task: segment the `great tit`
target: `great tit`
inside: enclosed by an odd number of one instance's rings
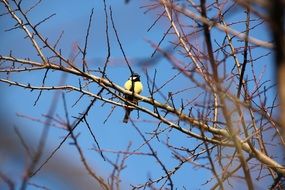
[[[125,81],[124,88],[127,90],[131,91],[133,93],[140,94],[142,92],[143,88],[143,86],[140,80],[140,76],[136,73],[132,73],[132,74],[126,82]],[[125,95],[125,99],[127,100],[125,110],[125,115],[123,121],[125,123],[127,123],[129,119],[130,114],[133,109],[129,103],[128,102],[133,102],[131,103],[138,104],[138,100],[132,95]]]

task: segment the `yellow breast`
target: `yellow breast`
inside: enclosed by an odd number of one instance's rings
[[[140,94],[142,92],[143,88],[142,83],[139,81],[133,82],[130,80],[129,80],[124,84],[124,88],[127,90],[132,91],[132,89],[133,89],[136,94]],[[132,84],[133,86],[134,84],[134,88],[132,88]]]

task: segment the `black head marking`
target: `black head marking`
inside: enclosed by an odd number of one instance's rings
[[[132,73],[132,74],[129,79],[129,80],[136,81],[140,81],[140,75],[136,73]]]
[[[139,77],[141,76],[137,73],[132,73],[131,77]]]

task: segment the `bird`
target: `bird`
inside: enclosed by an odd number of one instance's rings
[[[131,91],[132,93],[139,94],[141,93],[143,89],[143,85],[140,80],[140,75],[136,73],[132,73],[131,75],[125,83],[124,86],[125,89]],[[127,95],[126,93],[125,98],[127,101],[126,100],[125,115],[123,121],[124,123],[128,123],[129,118],[130,114],[133,109],[133,107],[132,109],[130,103],[127,102],[130,102],[137,105],[138,104],[138,100],[132,95]]]

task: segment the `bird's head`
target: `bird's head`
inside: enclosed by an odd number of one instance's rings
[[[140,81],[140,75],[136,73],[132,73],[132,74],[129,79],[129,80],[136,81]]]

